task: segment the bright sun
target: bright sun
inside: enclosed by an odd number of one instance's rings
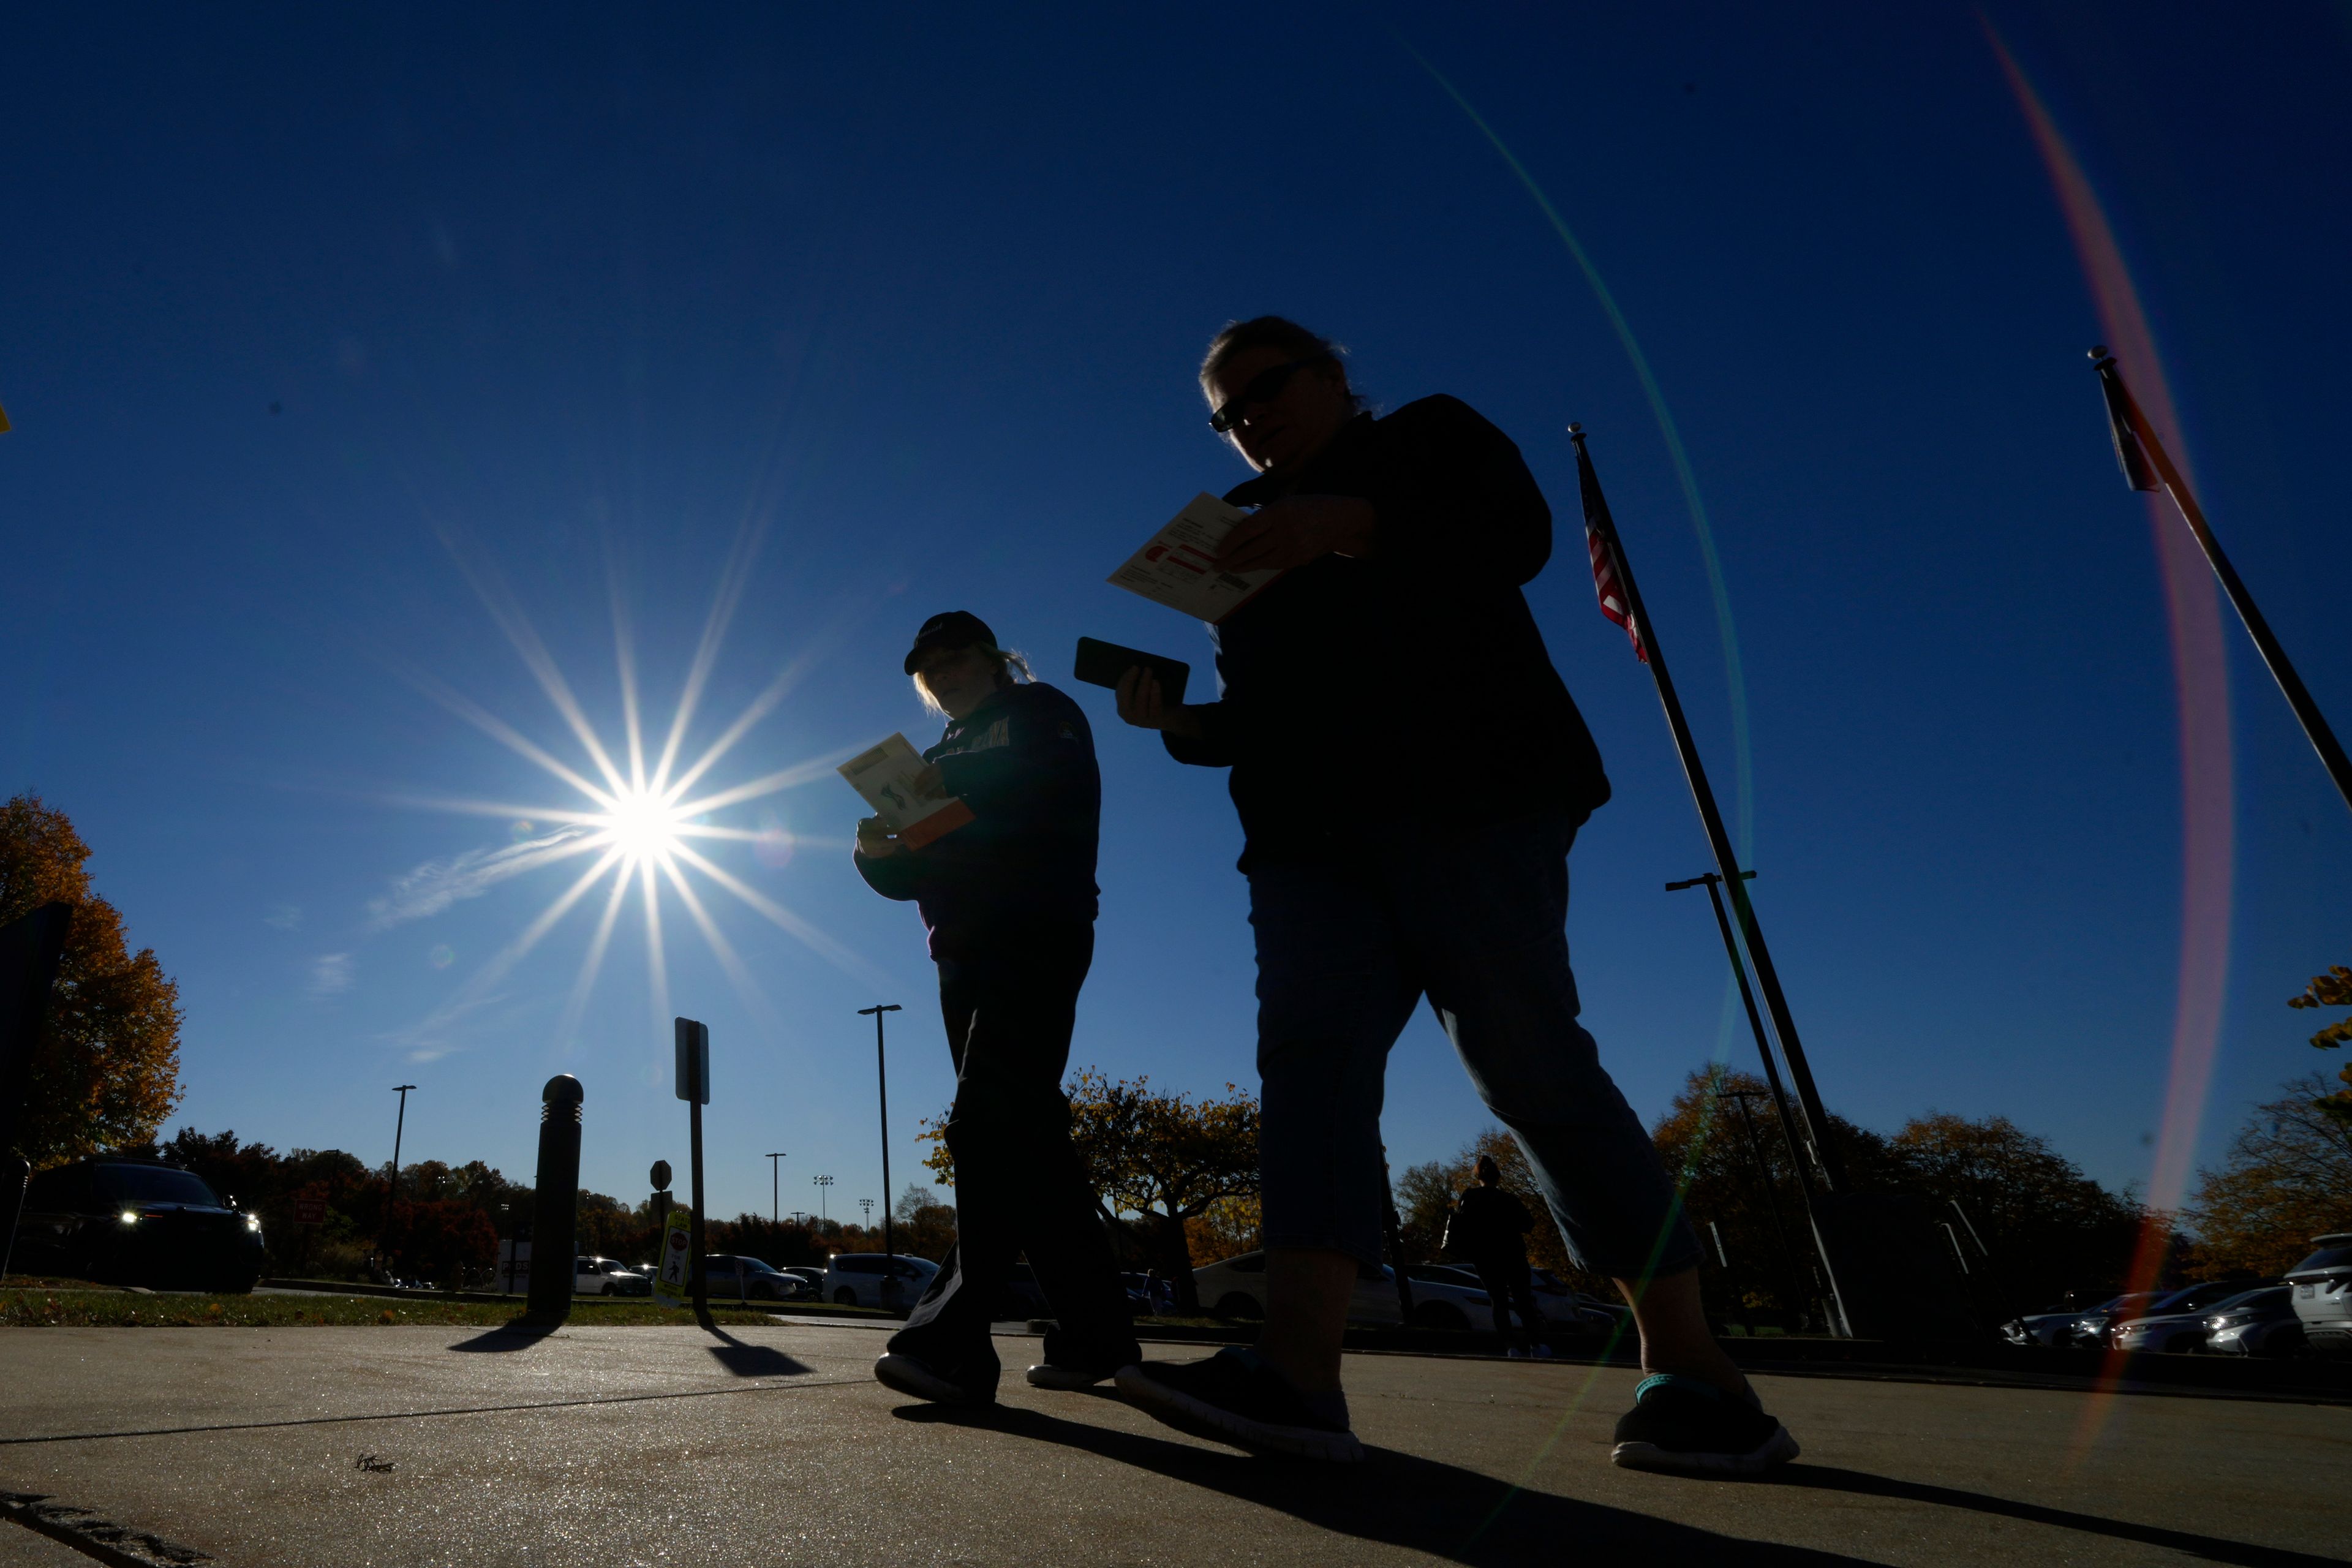
[[[682,830],[688,826],[684,816],[653,791],[631,791],[619,795],[612,809],[594,819],[603,831],[603,842],[615,849],[632,865],[651,861],[665,865],[678,847]]]

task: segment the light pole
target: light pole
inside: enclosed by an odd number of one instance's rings
[[[813,1177],[813,1183],[820,1191],[820,1231],[828,1221],[825,1212],[826,1191],[834,1182],[834,1177],[829,1174],[820,1174]]]
[[[871,1233],[871,1214],[875,1200],[869,1197],[857,1200],[863,1213],[865,1226]]]
[[[772,1160],[772,1225],[780,1226],[781,1221],[780,1200],[780,1160],[787,1155],[782,1152],[772,1152],[765,1155]]]
[[[405,1096],[418,1086],[404,1083],[393,1089],[400,1097],[395,1127],[395,1144],[389,1175],[386,1205],[379,1237],[379,1256],[383,1255],[393,1217],[393,1205],[395,1200],[402,1141],[404,1129]]]
[[[884,1014],[902,1009],[898,1005],[878,1005],[857,1010],[860,1016],[873,1015],[877,1026],[877,1070],[882,1142],[882,1171],[885,1194],[884,1208],[885,1271],[882,1296],[886,1302],[894,1292],[896,1279],[893,1269],[895,1250],[889,1199],[890,1181],[887,1142],[887,1068],[885,1055]]]
[[[388,1185],[390,1196],[395,1196],[403,1135],[404,1131],[405,1095],[418,1087],[413,1084],[404,1084],[393,1089],[401,1096],[398,1111],[396,1115],[395,1143]]]

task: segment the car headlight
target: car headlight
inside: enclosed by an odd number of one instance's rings
[[[249,1231],[258,1235],[262,1229],[262,1223],[257,1215],[249,1214],[244,1216],[245,1226]]]
[[[126,1209],[120,1213],[118,1219],[120,1224],[128,1226],[136,1225],[141,1217],[137,1210]]]

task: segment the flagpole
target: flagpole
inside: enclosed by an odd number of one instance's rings
[[[1842,1161],[1826,1139],[1827,1119],[1742,875],[1653,626],[1648,617],[1586,448],[1581,425],[1572,423],[1567,427],[1577,454],[1587,524],[1601,540],[1625,601],[1627,616],[1650,669],[1693,797],[1734,912],[1797,1095],[1810,1151],[1826,1193],[1842,1192],[1847,1184]]]
[[[2165,489],[2208,558],[2209,563],[2348,807],[2352,807],[2352,763],[2213,534],[2198,503],[2121,376],[2116,361],[2105,345],[2095,345],[2089,351],[2105,398],[2117,458],[2128,485],[2136,490]]]

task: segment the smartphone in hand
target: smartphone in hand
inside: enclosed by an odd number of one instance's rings
[[[1079,681],[1115,689],[1129,669],[1140,667],[1150,670],[1158,679],[1163,702],[1172,705],[1182,703],[1191,667],[1180,660],[1084,637],[1077,642],[1074,678]]]

